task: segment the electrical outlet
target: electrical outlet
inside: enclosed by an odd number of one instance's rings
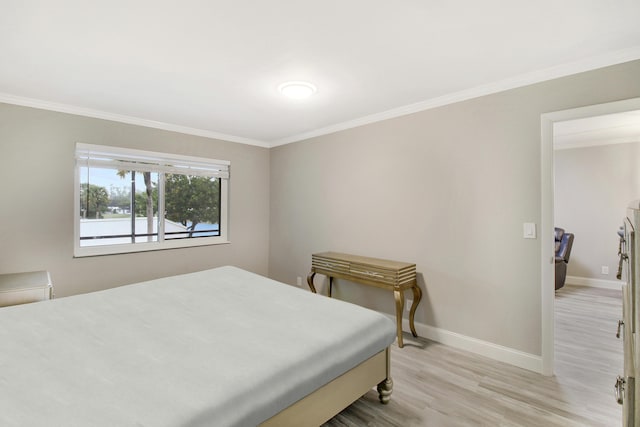
[[[302,279],[299,275],[297,278],[297,287],[302,287]]]
[[[410,311],[411,307],[413,304],[413,300],[407,300],[405,305],[406,309],[406,311]]]
[[[601,274],[606,275],[610,274],[609,273],[609,267],[607,266],[602,266],[601,269]]]

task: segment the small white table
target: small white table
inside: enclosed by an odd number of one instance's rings
[[[47,300],[53,298],[53,286],[48,271],[36,271],[30,272],[6,274],[0,274],[0,307],[8,306]]]

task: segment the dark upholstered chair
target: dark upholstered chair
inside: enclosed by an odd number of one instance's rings
[[[574,234],[570,233],[566,233],[564,229],[555,227],[555,289],[557,290],[563,287],[565,283],[567,268],[574,238]]]

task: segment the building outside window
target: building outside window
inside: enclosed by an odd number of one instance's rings
[[[216,160],[78,143],[76,147],[75,236],[75,256],[89,256],[227,243],[227,204],[230,161]]]

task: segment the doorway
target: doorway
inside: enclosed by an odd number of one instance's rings
[[[555,289],[552,285],[554,281],[554,130],[556,124],[569,121],[640,110],[640,98],[626,100],[543,114],[541,118],[541,255],[542,263],[541,267],[542,345],[542,374],[547,375],[553,375],[554,371],[555,335],[554,305]]]

